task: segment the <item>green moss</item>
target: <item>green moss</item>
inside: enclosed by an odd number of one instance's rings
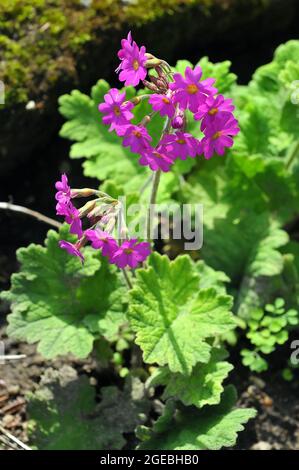
[[[71,70],[74,64],[74,55],[78,48],[92,39],[95,29],[101,22],[101,18],[105,19],[104,23],[113,17],[113,12],[117,2],[112,2],[108,0],[101,0],[93,3],[93,7],[87,8],[83,6],[79,0],[32,0],[28,6],[28,0],[2,0],[0,7],[0,75],[6,86],[6,103],[26,101],[31,90],[40,82],[43,77],[48,78],[49,71],[52,78],[61,74],[61,57],[68,56],[69,69]]]
[[[25,101],[38,94],[37,90],[44,89],[43,83],[53,83],[61,75],[71,75],[76,73],[77,53],[96,37],[110,29],[112,25],[117,29],[124,24],[139,25],[152,21],[166,14],[171,14],[190,6],[197,5],[208,7],[216,4],[226,8],[237,0],[137,0],[131,3],[123,2],[119,0],[92,0],[89,6],[84,6],[83,0],[31,0],[29,5],[27,0],[1,0],[0,9],[0,77],[6,85],[6,105],[14,104]]]
[[[127,20],[130,22],[138,24],[149,21],[162,16],[165,14],[171,14],[178,11],[187,6],[191,6],[197,4],[201,4],[204,6],[211,6],[214,2],[214,5],[218,1],[208,0],[183,0],[179,1],[167,0],[140,0],[137,2],[128,3],[125,8],[124,8]]]

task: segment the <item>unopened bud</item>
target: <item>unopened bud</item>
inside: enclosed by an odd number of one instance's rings
[[[164,76],[164,72],[162,67],[158,66],[155,68],[155,69],[158,74],[159,77],[163,77]]]
[[[174,129],[181,129],[183,127],[184,123],[184,119],[180,116],[177,116],[172,120],[171,125]]]
[[[102,208],[100,207],[96,207],[88,214],[88,218],[91,219],[97,219],[102,217]]]
[[[138,97],[135,97],[130,100],[132,104],[133,103],[134,105],[138,105],[141,101],[141,98],[137,96]],[[126,104],[125,102],[124,104]]]
[[[186,121],[185,115],[184,111],[179,108],[179,106],[177,106],[174,118],[172,119],[171,126],[175,129],[181,129],[185,127]]]
[[[168,89],[168,84],[166,80],[162,77],[158,77],[150,76],[151,81],[158,89],[160,93],[165,93]]]
[[[155,57],[154,55],[148,52],[145,54],[145,56],[147,60],[152,59],[156,58]]]
[[[150,122],[151,118],[149,115],[148,115],[144,116],[144,117],[140,123],[140,126],[145,126]]]
[[[72,198],[83,197],[87,197],[92,196],[97,194],[97,191],[93,189],[89,188],[84,188],[80,189],[72,189],[71,192],[71,196]]]
[[[146,80],[143,80],[143,82],[144,86],[150,90],[155,92],[158,93],[159,93],[159,88],[157,86],[150,82]]]
[[[145,62],[145,67],[148,68],[153,68],[161,64],[162,63],[161,60],[157,59],[150,59]]]
[[[107,223],[106,228],[105,226],[105,230],[107,233],[111,233],[113,230],[116,222],[116,218],[114,217],[110,217],[110,219]]]
[[[147,59],[145,63],[145,67],[148,68],[153,68],[161,65],[163,62],[162,60],[157,58],[151,54],[147,53],[146,54],[146,59]]]
[[[96,205],[98,200],[97,199],[93,199],[95,200],[89,201],[83,206],[79,209],[79,217],[81,218],[86,216],[94,209]]]
[[[102,203],[102,200],[100,204],[98,199],[98,204],[92,209],[88,215],[88,218],[104,218],[102,217],[106,215],[104,214],[109,214],[109,212],[111,213],[114,209],[113,204],[111,207],[111,204]]]

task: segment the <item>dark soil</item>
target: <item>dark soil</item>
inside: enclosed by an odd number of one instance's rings
[[[299,389],[298,377],[291,382],[285,381],[280,374],[282,370],[276,362],[273,369],[261,375],[255,375],[239,364],[235,365],[235,368],[230,378],[237,388],[239,397],[239,406],[253,406],[257,411],[257,417],[249,422],[246,426],[245,431],[240,433],[236,449],[257,450],[299,450],[299,403],[298,399]],[[281,350],[275,354],[281,355]]]
[[[41,376],[49,368],[60,370],[63,365],[68,364],[75,368],[79,374],[87,374],[90,378],[90,383],[96,386],[99,373],[98,365],[91,357],[85,360],[78,360],[71,357],[71,356],[55,360],[47,361],[36,352],[35,346],[24,343],[20,343],[7,337],[5,333],[5,325],[0,330],[0,340],[5,342],[5,355],[15,355],[24,354],[27,358],[6,361],[5,365],[0,365],[0,423],[5,429],[18,438],[24,443],[28,443],[28,438],[27,429],[28,425],[27,406],[27,401],[26,397],[29,392],[33,392],[38,388]],[[105,377],[105,385],[109,385],[107,380]],[[3,444],[0,439],[0,451]],[[7,446],[3,447],[8,450]]]

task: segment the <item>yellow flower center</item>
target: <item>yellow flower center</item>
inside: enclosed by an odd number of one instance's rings
[[[136,136],[137,138],[141,138],[141,132],[136,130],[133,130],[132,134]]]
[[[193,94],[197,93],[198,89],[198,87],[194,84],[189,84],[187,87],[187,91],[189,94]]]
[[[219,131],[215,133],[212,138],[213,140],[217,140],[221,135],[221,131]]]
[[[186,144],[186,140],[184,139],[179,139],[178,138],[177,143],[182,144]]]
[[[170,100],[166,97],[163,97],[162,100],[165,104],[170,104]]]
[[[129,254],[133,253],[133,249],[128,248],[123,251],[127,254]]]
[[[119,106],[114,106],[114,114],[117,116],[119,116],[121,113]]]
[[[133,67],[136,72],[139,68],[139,63],[137,59],[136,58],[133,62]]]
[[[214,108],[212,109],[207,113],[212,116],[213,116],[217,114],[218,112],[218,108]]]
[[[163,158],[163,157],[159,152],[155,151],[152,153],[154,154],[156,158]]]

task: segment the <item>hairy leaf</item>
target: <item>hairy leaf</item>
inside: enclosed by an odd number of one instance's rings
[[[125,322],[124,307],[124,287],[115,269],[111,269],[104,257],[100,262],[99,256],[90,248],[86,248],[84,253],[86,260],[83,267],[77,258],[72,257],[58,246],[59,238],[73,240],[68,234],[68,227],[63,225],[60,234],[50,229],[44,246],[31,244],[28,248],[20,248],[17,255],[21,266],[20,272],[12,276],[12,285],[10,291],[2,293],[2,297],[11,302],[12,313],[8,317],[9,324],[8,333],[17,339],[26,340],[30,343],[38,342],[38,350],[45,358],[52,358],[56,356],[71,353],[78,357],[85,357],[91,352],[93,343],[95,337],[102,335],[109,339],[113,339],[116,330]],[[98,325],[97,329],[93,326],[96,321]]]
[[[220,295],[213,288],[199,289],[199,276],[194,265],[188,256],[181,256],[171,263],[167,257],[154,253],[151,257],[148,269],[140,269],[136,272],[137,277],[134,288],[131,292],[128,316],[132,327],[136,334],[136,342],[142,349],[145,362],[168,366],[171,371],[186,374],[190,374],[194,365],[199,361],[208,362],[210,358],[211,346],[207,339],[226,333],[235,327],[234,317],[230,312],[231,300],[230,296]]]
[[[137,424],[141,423],[149,407],[147,402],[143,397],[143,390],[141,382],[136,379],[127,382],[123,392],[113,385],[101,388],[101,401],[97,404],[95,400],[95,388],[90,385],[87,375],[78,377],[76,371],[68,366],[64,366],[59,372],[49,368],[42,379],[40,388],[36,392],[29,395],[28,413],[30,418],[30,424],[29,433],[32,444],[40,450],[100,450],[121,449],[126,442],[123,433],[132,432]]]
[[[203,73],[203,79],[207,78],[212,77],[216,79],[215,85],[219,92],[225,94],[230,93],[231,88],[236,82],[237,77],[234,73],[230,72],[231,62],[227,60],[222,62],[214,63],[210,62],[208,57],[204,57],[197,63],[202,67]]]
[[[221,404],[217,405],[206,407],[201,410],[191,407],[175,410],[174,406],[170,404],[166,407],[165,414],[155,424],[151,433],[143,433],[144,442],[138,447],[143,450],[218,450],[224,447],[229,447],[235,445],[237,438],[237,433],[244,429],[244,424],[256,414],[255,410],[243,408],[234,408],[236,397],[236,393],[233,387],[227,387],[222,396]]]
[[[166,399],[171,397],[180,399],[186,406],[191,405],[201,408],[206,405],[213,405],[219,403],[221,394],[223,390],[222,382],[233,368],[231,364],[222,360],[228,355],[222,350],[212,349],[210,361],[206,364],[199,363],[193,368],[191,376],[187,376],[179,373],[172,374],[167,367],[158,370],[150,380],[150,385],[165,385],[166,387],[162,397]]]

